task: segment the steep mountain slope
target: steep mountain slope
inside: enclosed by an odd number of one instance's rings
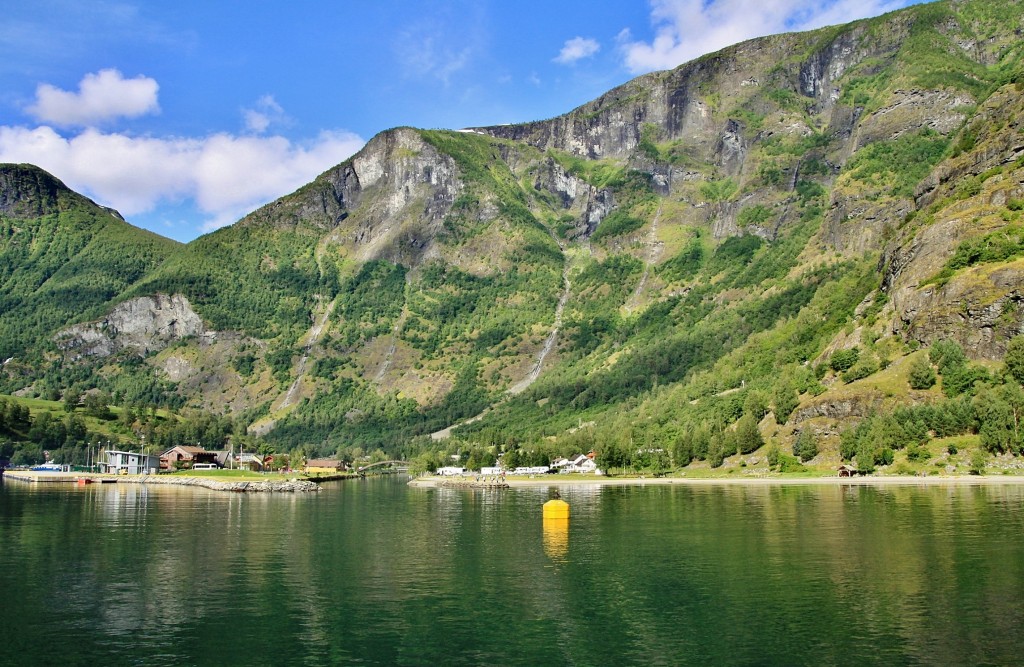
[[[30,372],[24,364],[39,365],[43,353],[49,349],[45,342],[60,326],[97,317],[106,312],[119,294],[152,271],[176,250],[180,244],[126,224],[116,211],[103,208],[71,190],[51,175],[31,165],[0,165],[0,340],[0,358],[15,357],[8,371]]]
[[[1024,331],[1019,276],[1024,143],[1020,128],[1024,2],[948,0],[842,26],[745,42],[671,70],[640,77],[563,116],[533,123],[449,132],[397,128],[380,134],[354,157],[239,222],[167,254],[105,298],[109,306],[53,318],[38,326],[37,339],[71,323],[95,320],[58,335],[72,378],[102,383],[125,353],[123,312],[160,309],[176,315],[133,329],[134,371],[159,379],[150,394],[243,416],[253,431],[282,446],[307,445],[321,451],[378,447],[407,455],[431,444],[410,439],[459,424],[451,448],[536,446],[542,442],[577,449],[611,443],[631,451],[664,451],[702,432],[703,444],[688,451],[699,460],[738,450],[731,436],[752,419],[769,438],[786,445],[808,428],[835,454],[840,430],[873,411],[935,396],[909,392],[906,373],[916,348],[955,340],[975,359],[1002,360],[1012,337]],[[44,365],[6,378],[11,389],[68,384]]]

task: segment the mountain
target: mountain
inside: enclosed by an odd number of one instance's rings
[[[62,182],[42,170],[30,165],[0,165],[0,346],[0,358],[17,357],[19,371],[32,375],[45,356],[40,342],[68,323],[96,318],[105,312],[122,292],[153,270],[177,250],[179,244],[127,224],[117,212],[100,206],[67,188]]]
[[[72,384],[104,386],[121,401],[147,400],[232,414],[273,446],[324,452],[378,448],[405,457],[426,450],[563,449],[603,448],[635,461],[637,451],[720,463],[734,451],[751,452],[813,439],[819,462],[852,455],[857,446],[900,450],[909,435],[890,443],[893,413],[939,438],[934,415],[899,413],[921,403],[942,411],[979,393],[1012,405],[1001,363],[1022,326],[1024,143],[1021,132],[1024,2],[947,0],[841,26],[747,41],[668,71],[641,76],[560,117],[525,124],[447,131],[398,128],[381,133],[354,157],[233,225],[182,246],[142,233],[63,188],[27,184],[56,181],[35,168],[6,166],[0,190],[0,230],[51,227],[94,248],[96,266],[135,266],[94,287],[83,250],[30,258],[25,243],[2,242],[3,295],[34,328],[22,336],[3,335],[7,363],[0,390],[59,393]],[[112,237],[86,236],[59,210],[87,211]],[[985,418],[948,433],[984,439]],[[925,367],[942,378],[936,386],[908,378]],[[60,302],[57,287],[96,291]]]

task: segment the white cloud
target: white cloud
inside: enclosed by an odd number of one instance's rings
[[[418,77],[433,77],[448,85],[453,75],[462,70],[469,64],[473,48],[454,49],[432,35],[417,31],[408,31],[394,48],[399,59],[409,76]]]
[[[260,134],[265,132],[271,124],[287,122],[287,117],[283,109],[271,95],[263,95],[256,103],[253,108],[242,109],[247,130]]]
[[[872,16],[903,7],[918,0],[651,0],[651,19],[655,29],[655,38],[649,42],[633,41],[627,30],[620,33],[619,40],[627,68],[634,73],[671,68],[704,54],[750,38],[787,31],[806,30]]]
[[[557,57],[552,60],[561,64],[571,64],[577,62],[578,60],[592,56],[600,50],[600,45],[596,40],[577,36],[566,41]]]
[[[154,79],[143,76],[127,79],[117,69],[105,69],[95,73],[86,74],[79,84],[78,92],[69,92],[48,84],[40,84],[36,91],[36,102],[25,109],[39,121],[63,127],[70,126],[92,126],[121,117],[131,118],[159,111],[157,96],[159,86]]]
[[[430,12],[413,13],[417,17],[397,30],[391,45],[395,59],[405,77],[422,80],[429,85],[431,79],[438,80],[447,86],[473,68],[479,58],[487,52],[488,46],[486,23],[487,13],[485,4],[468,0],[446,0],[446,2],[433,4]]]
[[[345,131],[325,132],[310,142],[299,144],[280,136],[257,137],[220,134],[199,138],[139,137],[88,129],[76,135],[64,137],[51,127],[44,126],[35,128],[0,126],[0,162],[29,162],[47,170],[71,187],[128,216],[153,211],[159,204],[194,200],[199,210],[209,218],[202,230],[208,231],[230,223],[272,199],[293,191],[325,170],[349,157],[365,143],[359,136]]]

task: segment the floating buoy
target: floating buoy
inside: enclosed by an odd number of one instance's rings
[[[555,491],[550,500],[543,504],[543,539],[544,549],[548,556],[554,560],[559,561],[564,559],[568,550],[569,529],[568,531],[570,513],[569,504],[561,499],[559,493]]]
[[[568,503],[559,498],[555,498],[544,503],[543,508],[543,519],[568,519],[570,514],[570,507]]]

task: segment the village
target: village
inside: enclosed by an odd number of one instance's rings
[[[362,473],[385,464],[392,468],[407,470],[409,465],[403,461],[382,461],[359,466],[339,458],[316,458],[306,460],[299,465],[274,465],[274,455],[226,451],[212,451],[196,445],[177,445],[159,454],[111,449],[97,451],[97,462],[84,466],[72,466],[51,461],[28,469],[32,473],[85,473],[121,476],[153,475],[195,471],[235,470],[256,473],[276,472],[285,473],[298,473],[319,477]],[[559,457],[547,466],[519,466],[509,469],[501,465],[483,466],[477,471],[454,465],[438,467],[435,471],[425,471],[441,477],[496,476],[529,476],[556,474],[581,474],[604,475],[595,462],[596,452],[567,457]],[[458,455],[452,455],[453,460],[458,460]],[[9,476],[15,471],[7,470]]]
[[[548,474],[567,474],[576,473],[602,475],[603,471],[599,470],[595,461],[596,453],[592,451],[587,454],[579,454],[570,458],[561,457],[552,462],[550,466],[520,466],[510,470],[500,465],[483,467],[478,471],[468,470],[464,467],[456,466],[439,467],[435,472],[436,475],[444,477],[458,477],[479,475],[485,477],[502,475],[529,476]]]

